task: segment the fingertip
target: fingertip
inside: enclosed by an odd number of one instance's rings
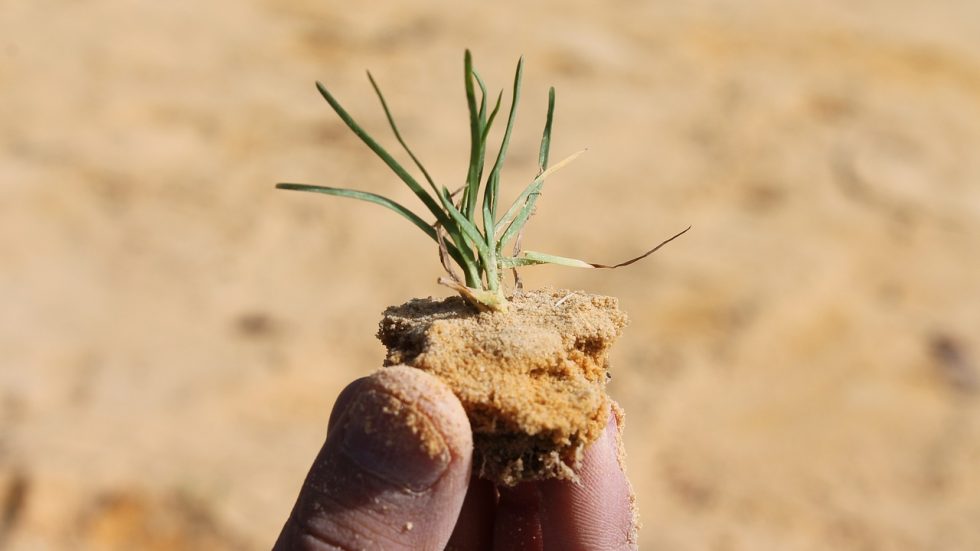
[[[328,435],[347,411],[352,401],[357,395],[357,390],[361,384],[368,380],[368,377],[363,377],[353,381],[344,388],[338,395],[332,408],[328,422]]]
[[[637,529],[634,494],[625,472],[625,452],[622,444],[621,431],[624,415],[618,404],[612,403],[608,423],[599,439],[586,449],[582,465],[579,471],[580,484],[563,481],[551,480],[540,483],[543,499],[542,530],[549,546],[568,550],[583,549],[635,549],[637,544]]]
[[[384,368],[374,373],[369,379],[369,384],[388,392],[405,402],[411,404],[431,421],[446,443],[454,458],[469,460],[473,448],[472,433],[468,418],[462,405],[450,388],[439,378],[424,371],[406,366],[399,365]]]
[[[280,540],[288,539],[287,534],[343,548],[359,548],[372,545],[393,549],[441,548],[448,540],[465,495],[471,469],[472,439],[466,414],[458,400],[443,382],[431,375],[412,368],[398,366],[383,369],[350,385],[342,391],[335,404],[327,439],[307,477],[293,512]],[[287,544],[276,549],[290,549]]]

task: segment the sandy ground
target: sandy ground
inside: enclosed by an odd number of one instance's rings
[[[694,230],[649,260],[620,271],[525,270],[527,284],[578,288],[618,296],[633,320],[614,352],[612,392],[627,410],[628,466],[640,499],[643,550],[980,550],[980,88],[980,4],[973,0],[925,2],[764,1],[371,2],[371,10],[310,0],[177,2],[41,1],[0,3],[0,549],[264,549],[271,546],[322,437],[333,398],[346,382],[379,366],[384,352],[374,335],[382,309],[415,296],[442,295],[436,249],[418,232],[375,206],[272,190],[277,180],[342,185],[383,192],[412,204],[408,192],[343,128],[311,86],[319,78],[369,127],[384,136],[384,121],[362,71],[369,67],[386,90],[406,136],[441,182],[463,179],[467,132],[462,91],[462,49],[470,46],[488,83],[505,88],[519,54],[528,56],[524,100],[504,182],[511,194],[532,175],[548,85],[559,88],[554,158],[588,147],[589,153],[551,181],[524,245],[604,263],[620,260],[690,224]]]

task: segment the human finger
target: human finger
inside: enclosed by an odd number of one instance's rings
[[[579,484],[563,480],[550,480],[519,485],[516,489],[502,490],[497,515],[495,538],[496,549],[522,548],[546,550],[617,550],[637,549],[634,496],[624,469],[621,439],[622,411],[617,405],[613,404],[607,425],[600,438],[585,450],[582,465],[577,473],[580,479]]]
[[[493,543],[494,520],[496,505],[496,489],[493,484],[474,475],[470,481],[467,493],[454,530],[444,551],[491,551]]]
[[[332,415],[332,427],[304,483],[295,506],[275,546],[275,551],[298,549],[326,550],[343,549],[441,550],[449,539],[465,496],[471,469],[472,439],[467,417],[458,400],[446,386],[434,376],[412,368],[397,366],[383,369],[349,387],[341,396]]]

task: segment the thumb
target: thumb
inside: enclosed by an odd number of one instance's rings
[[[462,406],[446,385],[434,376],[412,368],[398,366],[383,369],[353,383],[341,393],[333,411],[328,436],[304,483],[295,506],[275,546],[274,551],[294,550],[381,549],[441,550],[449,539],[464,499],[471,470],[472,440],[469,423]]]

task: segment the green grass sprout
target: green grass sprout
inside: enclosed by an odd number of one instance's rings
[[[464,57],[464,79],[470,126],[470,149],[465,184],[454,192],[437,184],[403,138],[385,99],[373,76],[368,72],[367,76],[380,102],[395,138],[421,173],[429,190],[414,177],[382,146],[352,118],[321,82],[316,82],[317,89],[341,119],[416,195],[434,218],[431,222],[395,201],[374,193],[343,188],[279,182],[276,188],[319,193],[371,202],[394,211],[416,226],[437,243],[441,262],[449,277],[440,277],[438,282],[455,290],[480,310],[506,311],[508,302],[503,289],[503,275],[508,269],[514,272],[515,284],[520,287],[517,267],[548,264],[585,268],[617,268],[631,264],[648,256],[690,229],[690,226],[641,255],[616,265],[605,265],[533,251],[521,251],[520,244],[525,226],[532,215],[547,178],[576,159],[584,150],[573,154],[553,165],[548,166],[555,104],[555,89],[549,89],[547,116],[540,144],[537,174],[510,206],[498,217],[500,180],[519,102],[524,63],[523,58],[519,60],[514,77],[510,106],[502,139],[489,173],[484,178],[489,133],[500,112],[503,90],[498,95],[488,113],[488,92],[485,84],[473,67],[471,52],[467,50]],[[514,246],[511,255],[504,254],[504,246],[513,241]]]

